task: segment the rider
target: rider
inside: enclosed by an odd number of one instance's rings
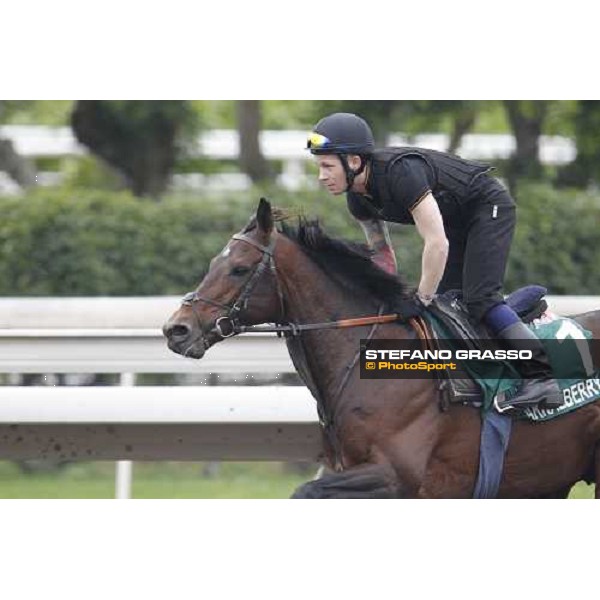
[[[320,120],[308,138],[307,148],[317,159],[320,183],[333,195],[346,194],[348,210],[359,222],[374,253],[373,259],[379,267],[391,273],[396,273],[397,266],[387,227],[386,221],[415,225],[424,242],[421,278],[416,294],[415,314],[431,302],[435,294],[459,288],[470,315],[476,321],[481,321],[510,348],[533,350],[533,358],[517,365],[524,380],[518,396],[507,402],[512,406],[528,406],[539,403],[548,409],[562,405],[562,394],[552,374],[547,355],[540,341],[505,302],[501,292],[505,270],[516,221],[514,200],[498,180],[488,174],[492,166],[462,159],[454,155],[422,148],[402,147],[375,149],[373,134],[367,122],[354,113],[334,113]]]

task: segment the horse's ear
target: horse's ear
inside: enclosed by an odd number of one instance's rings
[[[270,235],[273,228],[273,216],[270,202],[264,198],[261,198],[258,207],[256,215],[256,219],[259,230],[266,235]]]

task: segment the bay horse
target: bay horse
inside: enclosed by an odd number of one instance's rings
[[[472,498],[478,468],[481,416],[477,408],[452,404],[447,411],[440,410],[437,385],[434,379],[388,380],[360,379],[357,359],[360,339],[415,339],[415,332],[408,323],[397,320],[384,324],[342,328],[309,327],[287,338],[291,357],[306,385],[317,399],[322,428],[324,462],[333,472],[299,487],[292,498]],[[400,295],[410,293],[402,279],[384,272],[373,263],[367,246],[328,237],[316,222],[301,220],[295,229],[283,223],[278,230],[270,203],[262,198],[255,215],[241,232],[233,236],[223,251],[211,260],[209,271],[196,290],[185,297],[181,306],[169,319],[163,329],[171,351],[200,360],[212,345],[239,331],[239,326],[266,323],[313,324],[380,314]],[[596,401],[558,418],[540,423],[515,420],[498,493],[499,498],[565,498],[576,481],[596,482],[600,475],[600,405]],[[595,340],[600,337],[600,310],[575,317],[578,322],[592,333]]]

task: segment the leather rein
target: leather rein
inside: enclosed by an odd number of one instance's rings
[[[367,342],[374,337],[377,325],[397,321],[403,317],[396,313],[384,315],[382,306],[377,315],[317,323],[300,324],[289,322],[272,325],[242,325],[239,321],[239,313],[246,308],[252,292],[263,272],[270,267],[275,279],[280,306],[280,313],[283,321],[285,312],[282,292],[273,256],[276,240],[276,233],[267,247],[244,234],[234,234],[231,239],[242,241],[258,249],[262,254],[261,260],[242,289],[239,295],[231,306],[205,298],[196,292],[187,293],[182,300],[182,305],[191,306],[198,301],[227,310],[227,314],[216,319],[212,331],[224,339],[242,333],[258,333],[273,332],[299,336],[304,331],[345,328],[372,325],[366,337]],[[304,374],[312,381],[311,390],[316,395],[319,420],[332,448],[334,470],[339,471],[344,469],[343,453],[335,431],[335,409],[331,415],[314,382],[311,372],[309,372]],[[359,359],[361,350],[359,349],[345,368],[329,404],[335,407],[337,399],[341,396]],[[424,328],[417,319],[410,317],[409,322],[422,340],[427,338]],[[205,334],[201,336],[207,350],[210,345]]]
[[[262,259],[256,267],[237,298],[232,305],[220,303],[202,296],[196,292],[191,292],[185,295],[181,301],[182,305],[191,306],[195,303],[201,302],[227,310],[227,314],[216,319],[213,331],[223,339],[242,333],[264,333],[268,332],[287,333],[295,336],[304,331],[355,327],[388,323],[398,321],[402,316],[396,313],[384,315],[369,316],[316,323],[299,324],[288,321],[284,323],[284,303],[273,255],[276,242],[276,234],[272,239],[269,246],[262,245],[245,234],[234,234],[231,239],[242,241],[258,249],[262,254]],[[242,325],[239,321],[239,315],[247,306],[249,298],[261,275],[267,268],[271,269],[275,278],[280,305],[282,321],[272,325]]]

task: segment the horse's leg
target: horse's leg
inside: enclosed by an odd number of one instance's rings
[[[577,321],[582,326],[591,332],[594,340],[600,340],[600,310],[595,310],[579,315],[575,315],[571,317]],[[594,499],[600,499],[600,441],[595,447],[594,452],[592,468],[595,486]],[[600,344],[596,343],[591,345],[592,360],[595,368],[600,368]],[[586,480],[589,484],[589,477],[586,477]]]
[[[594,452],[594,482],[595,484],[594,499],[600,499],[600,444],[596,444]]]
[[[395,472],[391,467],[383,465],[368,465],[355,467],[338,473],[328,473],[319,478],[304,484],[297,489],[292,496],[293,499],[358,498],[368,499],[373,498],[399,498],[399,485]]]

